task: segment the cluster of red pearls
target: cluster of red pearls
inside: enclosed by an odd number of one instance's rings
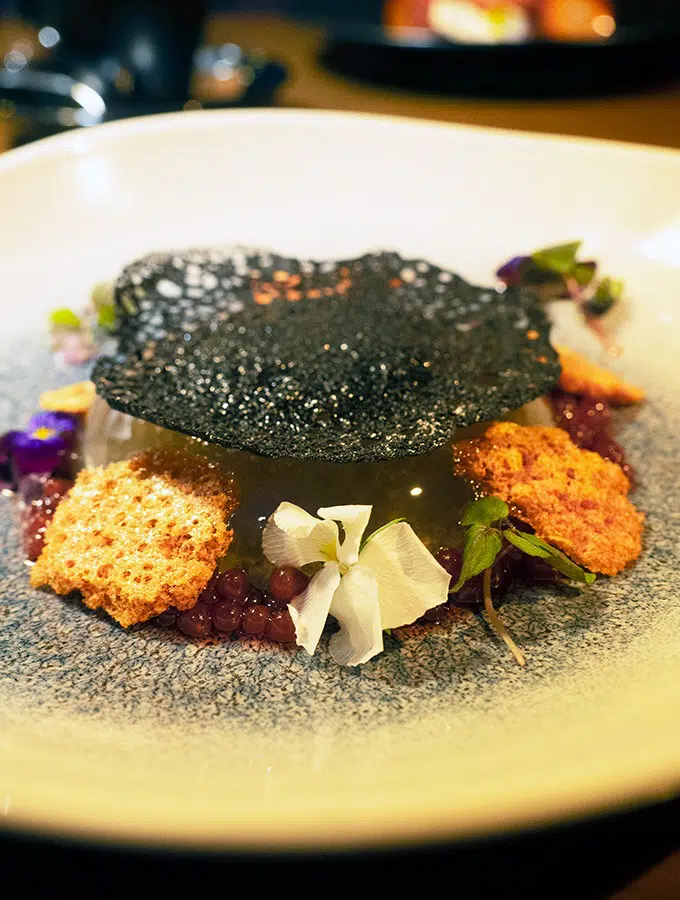
[[[261,637],[283,643],[295,642],[295,629],[287,605],[306,588],[309,578],[301,570],[291,567],[283,567],[272,570],[266,590],[261,590],[253,585],[247,571],[242,567],[235,567],[222,572],[216,571],[191,608],[180,611],[172,607],[156,618],[157,623],[166,627],[175,626],[185,634],[194,638],[205,638],[211,635]]]

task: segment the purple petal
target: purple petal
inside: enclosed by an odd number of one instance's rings
[[[524,270],[528,262],[530,262],[530,257],[524,256],[515,256],[497,270],[496,276],[509,287],[517,286],[521,284]]]
[[[46,439],[39,439],[26,432],[15,432],[11,445],[11,452],[13,461],[19,475],[51,472],[56,468],[65,452],[70,448],[72,433],[56,434]]]
[[[67,413],[46,411],[39,413],[32,417],[26,430],[30,433],[40,428],[50,429],[59,433],[76,431],[79,423],[77,417]]]

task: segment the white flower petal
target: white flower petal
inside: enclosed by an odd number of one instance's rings
[[[335,558],[338,540],[338,527],[335,522],[318,519],[294,504],[283,502],[270,517],[263,531],[262,540],[263,551],[268,560],[277,566],[289,565],[299,567],[312,562],[327,561]]]
[[[413,622],[429,609],[447,601],[450,577],[429,552],[406,522],[392,525],[380,532],[366,544],[360,555],[359,564],[372,569],[377,580],[382,628],[392,628]]]
[[[341,665],[355,666],[364,663],[383,650],[383,638],[378,597],[378,589],[375,574],[365,566],[355,565],[342,578],[339,586],[333,597],[330,612],[340,623],[340,630],[330,640],[329,649],[334,660]]]
[[[335,562],[328,562],[319,572],[314,575],[304,592],[295,598],[288,608],[295,627],[296,635],[296,643],[306,649],[310,655],[314,653],[327,619],[332,601],[341,579],[339,565]]]
[[[346,505],[321,508],[316,513],[324,519],[341,521],[346,537],[337,552],[337,558],[342,564],[350,566],[357,562],[362,538],[372,511],[372,507],[364,505]]]

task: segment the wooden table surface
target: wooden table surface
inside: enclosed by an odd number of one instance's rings
[[[325,71],[316,60],[323,38],[321,30],[271,16],[217,16],[207,23],[207,43],[234,42],[252,51],[259,49],[284,63],[289,69],[289,78],[278,97],[281,106],[371,112],[569,135],[612,139],[680,148],[680,83],[626,96],[550,101],[505,101],[454,99],[388,89],[355,82]],[[680,897],[680,851],[616,895],[616,900],[648,900]],[[10,146],[12,138],[12,120],[3,120],[0,108],[0,151]],[[5,44],[24,31],[16,25],[9,29],[5,26],[0,34],[0,53]]]
[[[320,30],[272,17],[223,16],[210,21],[207,31],[209,42],[231,41],[250,49],[259,48],[283,61],[289,67],[290,77],[280,95],[280,105],[401,115],[460,123],[629,141],[680,148],[680,84],[635,95],[590,99],[550,101],[487,101],[445,98],[401,91],[354,82],[324,70],[315,60],[324,37]]]

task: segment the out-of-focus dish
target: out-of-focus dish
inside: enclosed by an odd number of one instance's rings
[[[297,0],[296,12],[327,27],[329,38],[323,58],[329,66],[350,76],[400,87],[471,96],[552,96],[602,93],[660,81],[678,75],[676,46],[680,27],[680,16],[672,0],[648,2],[600,0],[375,0],[371,3],[333,2],[321,5],[312,0]]]

